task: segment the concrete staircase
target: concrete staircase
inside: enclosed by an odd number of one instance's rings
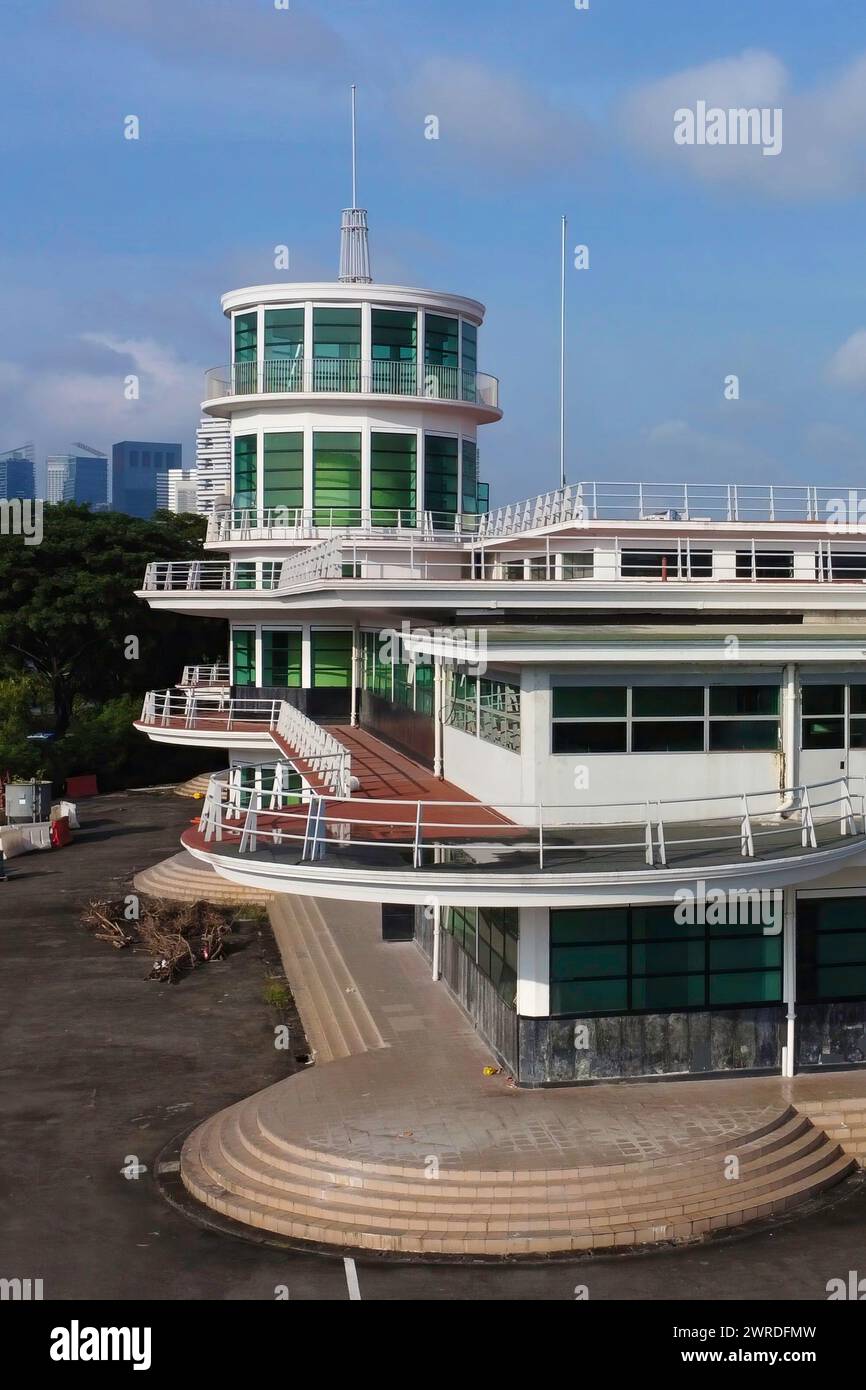
[[[198,775],[175,787],[175,794],[188,797],[202,797],[206,794],[211,774],[207,773],[203,773]]]
[[[319,1064],[356,1055],[385,1046],[384,1040],[314,898],[282,894],[274,898],[269,907],[270,920],[312,1055]]]
[[[185,902],[201,901],[216,904],[232,905],[245,903],[268,904],[271,896],[261,891],[234,884],[221,877],[208,865],[196,859],[185,850],[136,874],[132,881],[136,891],[147,896]]]
[[[686,1155],[609,1167],[477,1172],[442,1167],[438,1179],[429,1180],[424,1167],[360,1161],[295,1143],[281,1131],[274,1087],[217,1114],[196,1129],[183,1147],[182,1172],[187,1189],[199,1200],[229,1218],[294,1239],[343,1248],[425,1254],[495,1256],[595,1250],[665,1241],[686,1241],[789,1210],[835,1184],[856,1167],[855,1161],[791,1107],[745,1138],[716,1141]],[[731,1155],[739,1161],[739,1177],[728,1177]]]

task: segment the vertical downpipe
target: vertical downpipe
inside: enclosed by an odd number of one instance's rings
[[[796,997],[796,891],[794,887],[788,886],[783,889],[783,992],[786,1009],[786,1035],[782,1050],[782,1076],[788,1078],[793,1077],[795,1073]]]
[[[797,808],[797,799],[792,789],[797,787],[799,780],[798,737],[799,693],[799,672],[796,664],[790,663],[785,666],[783,671],[782,692],[782,763],[780,779],[780,789],[782,793],[782,802],[778,810],[784,814]]]

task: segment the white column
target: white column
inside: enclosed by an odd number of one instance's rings
[[[302,656],[301,679],[301,688],[310,689],[312,682],[312,666],[310,624],[304,624],[302,630]]]
[[[549,909],[545,907],[520,907],[519,915],[517,1013],[521,1016],[546,1017],[550,1014],[549,949]]]
[[[441,975],[441,920],[442,908],[438,902],[433,904],[433,932],[432,955],[432,979],[437,982]]]
[[[443,736],[444,674],[440,658],[434,655],[433,660],[434,684],[434,775],[440,778],[444,777],[443,752]]]
[[[783,997],[786,1008],[786,1035],[782,1050],[782,1076],[793,1077],[795,1073],[796,972],[796,889],[790,886],[783,889]]]
[[[799,714],[800,702],[799,667],[794,663],[784,666],[781,694],[781,728],[783,755],[783,784],[788,787],[793,787],[799,784]]]
[[[351,687],[351,705],[350,724],[354,727],[358,727],[357,691],[360,680],[360,669],[359,629],[354,625],[352,632],[352,664]]]

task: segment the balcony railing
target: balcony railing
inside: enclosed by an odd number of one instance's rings
[[[188,665],[184,667],[179,686],[187,688],[214,686],[221,687],[228,686],[230,682],[230,669],[228,663],[216,663],[209,665]]]
[[[282,358],[243,362],[211,369],[206,373],[206,399],[211,400],[245,395],[334,393],[339,394],[377,394],[473,404],[496,410],[499,402],[499,382],[488,374],[451,366],[384,360],[367,361],[329,357],[309,359]]]
[[[326,788],[336,796],[349,796],[357,785],[352,776],[350,751],[325,729],[286,701],[229,695],[216,689],[206,694],[191,688],[184,694],[169,690],[148,692],[145,698],[139,723],[145,732],[149,729],[167,729],[224,734],[261,733],[269,736],[282,753],[286,745],[305,766],[298,769],[316,791]]]
[[[315,539],[320,535],[373,535],[385,537],[416,533],[430,540],[472,539],[477,533],[481,517],[473,513],[459,512],[420,511],[416,508],[363,508],[318,506],[311,508],[278,507],[265,509],[237,508],[215,513],[208,520],[207,542],[216,543],[241,540],[294,539]]]
[[[236,768],[211,777],[199,826],[205,842],[228,842],[241,856],[263,847],[271,864],[283,855],[291,864],[327,860],[335,866],[463,871],[599,873],[619,869],[695,868],[701,871],[746,859],[765,861],[827,850],[866,834],[863,792],[853,792],[845,779],[729,796],[576,806],[480,803],[310,796],[304,806],[284,811],[271,807],[268,791],[250,793],[239,818]],[[616,814],[601,824],[591,821],[590,811]],[[694,814],[696,804],[707,807],[706,815]]]
[[[430,544],[446,539],[442,534],[406,533],[407,546],[384,552],[323,529],[329,540],[299,550],[287,559],[153,562],[146,568],[144,591],[277,591],[304,583],[341,580],[458,583],[465,585],[515,583],[548,586],[630,583],[643,587],[648,584],[863,584],[866,580],[866,540],[795,540],[785,543],[753,537],[719,538],[607,536],[568,545],[537,542],[524,550],[500,549],[474,541],[471,548],[453,544],[467,538],[451,535],[452,551]],[[234,541],[246,534],[242,528],[232,534]]]

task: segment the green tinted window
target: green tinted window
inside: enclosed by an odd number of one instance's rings
[[[804,685],[801,692],[803,716],[834,715],[842,715],[844,711],[844,695],[845,687],[841,685]]]
[[[744,716],[751,715],[779,715],[779,687],[775,685],[756,685],[737,686],[711,686],[709,691],[710,715]]]
[[[232,680],[234,685],[256,685],[255,656],[256,635],[254,630],[234,630],[232,634],[232,657],[233,665]]]
[[[257,439],[255,435],[235,436],[234,443],[234,481],[233,504],[235,509],[253,508],[257,507]]]
[[[846,897],[800,900],[797,907],[797,982],[798,996],[804,1003],[850,999],[866,998],[866,897]]]
[[[458,364],[458,319],[427,313],[425,321],[425,363],[457,368]]]
[[[347,689],[351,687],[352,669],[352,632],[337,630],[312,631],[311,641],[312,684],[314,688],[336,688]]]
[[[466,439],[462,439],[462,512],[475,515],[477,508],[478,456],[476,442]]]
[[[458,509],[458,439],[427,434],[424,443],[425,456],[424,465],[424,509],[434,514],[434,527],[441,529],[448,527]]]
[[[416,526],[417,437],[413,434],[400,434],[373,431],[371,436],[371,521],[378,526]]]
[[[302,431],[283,433],[266,433],[263,437],[263,504],[265,509],[274,508],[301,509],[304,502],[304,437]]]
[[[262,664],[263,668],[262,683],[263,687],[280,687],[299,688],[301,684],[301,654],[302,642],[301,633],[278,630],[273,631],[265,629],[262,633]]]
[[[314,353],[315,358],[331,358],[356,359],[360,358],[361,332],[361,310],[352,308],[315,308],[313,317]]]
[[[317,525],[357,525],[360,518],[361,494],[361,436],[359,432],[315,432],[313,438],[313,476],[315,519]]]
[[[627,691],[625,687],[617,686],[601,686],[597,687],[558,687],[553,690],[553,718],[573,717],[584,718],[625,718],[627,703]]]
[[[257,350],[257,314],[253,312],[234,316],[234,362],[248,362],[256,360]]]
[[[266,310],[264,318],[265,324],[265,358],[273,360],[278,359],[296,360],[304,357],[304,308],[298,308]]]
[[[394,311],[373,309],[371,313],[372,347],[372,356],[374,360],[384,360],[410,362],[415,363],[417,355],[417,315],[413,312]]]
[[[669,718],[703,717],[704,708],[704,687],[668,687],[634,687],[632,694],[632,712],[634,717]]]
[[[709,751],[742,750],[760,750],[775,751],[779,745],[779,722],[771,719],[761,720],[738,719],[727,721],[711,721],[709,729]]]

